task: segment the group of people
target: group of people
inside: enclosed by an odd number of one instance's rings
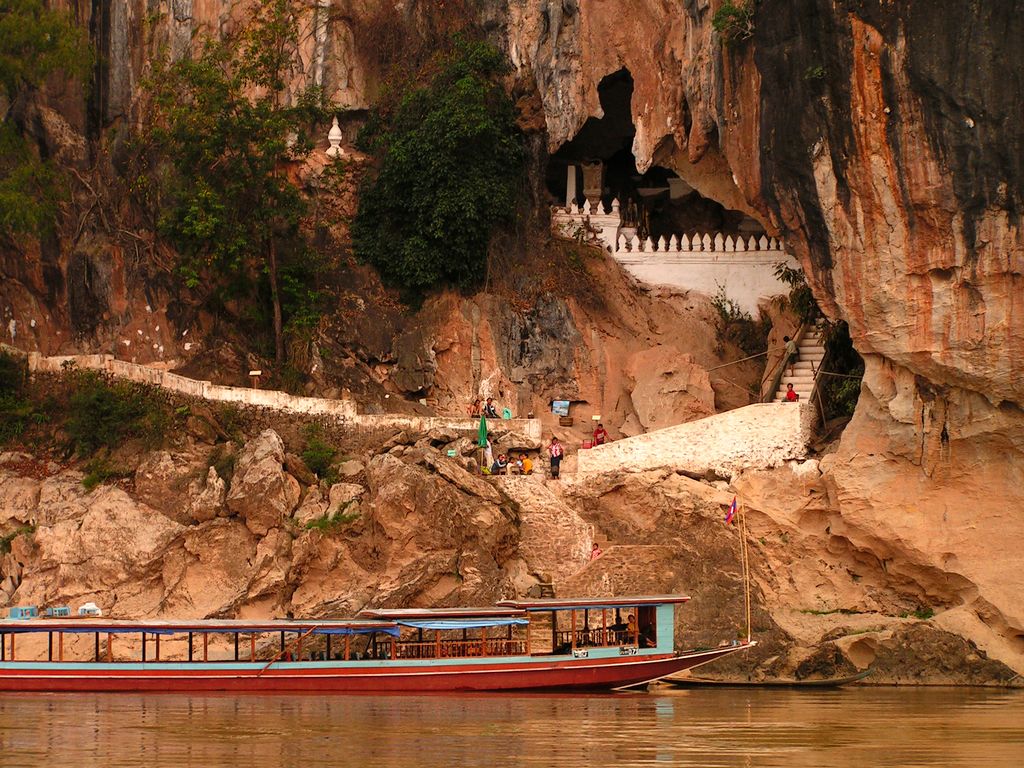
[[[525,453],[521,453],[518,458],[504,454],[499,454],[497,458],[493,461],[487,469],[489,474],[497,475],[502,474],[516,474],[529,475],[533,473],[533,462]]]
[[[498,410],[498,406],[494,402],[493,398],[488,397],[484,403],[481,398],[477,397],[471,404],[468,409],[469,416],[472,418],[478,418],[482,416],[486,418],[496,419],[502,417]]]

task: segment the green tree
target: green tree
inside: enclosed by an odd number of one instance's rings
[[[319,90],[305,89],[284,98],[297,57],[300,4],[292,0],[272,0],[259,6],[237,36],[205,41],[192,56],[177,61],[157,60],[149,87],[155,99],[153,141],[173,170],[159,179],[170,202],[158,226],[174,242],[181,255],[179,270],[188,286],[221,296],[234,290],[257,292],[260,278],[267,279],[277,362],[283,362],[285,314],[308,319],[308,303],[317,298],[304,288],[309,281],[298,274],[311,259],[299,226],[308,202],[286,173],[289,167],[305,158],[314,147],[307,137],[310,127],[325,117]],[[283,297],[282,283],[295,289]]]
[[[385,280],[416,296],[441,283],[469,286],[479,283],[485,274],[488,244],[494,227],[512,218],[522,166],[522,148],[512,103],[497,80],[508,66],[502,54],[490,44],[457,40],[451,51],[439,55],[428,65],[432,74],[425,84],[407,87],[392,105],[379,106],[360,135],[360,146],[378,157],[379,169],[361,188],[359,209],[352,229],[356,256],[374,265]]]
[[[92,58],[86,35],[68,13],[46,9],[43,0],[0,0],[0,175],[0,230],[9,235],[42,230],[52,221],[59,198],[59,171],[52,162],[40,157],[25,137],[25,127],[22,123],[26,103],[52,73],[60,72],[69,77],[85,78],[90,70]]]

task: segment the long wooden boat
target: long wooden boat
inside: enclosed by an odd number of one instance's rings
[[[677,688],[740,687],[774,687],[797,688],[835,688],[861,681],[870,676],[872,670],[869,668],[848,676],[832,678],[786,679],[770,679],[758,681],[744,680],[723,680],[695,677],[672,677],[664,678],[661,682]]]
[[[711,650],[674,651],[674,608],[690,598],[678,596],[558,600],[506,601],[490,608],[366,610],[353,620],[273,620],[117,621],[100,618],[0,620],[0,691],[357,692],[422,692],[569,689],[615,689],[654,681],[750,647],[757,643],[725,643]]]

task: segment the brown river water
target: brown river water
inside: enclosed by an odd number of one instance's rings
[[[684,691],[659,689],[647,694],[569,695],[348,696],[0,695],[0,764],[5,768],[20,766],[127,766],[164,767],[279,766],[490,766],[509,765],[566,766],[838,766],[1024,766],[1024,691],[858,687],[838,690],[733,689]]]

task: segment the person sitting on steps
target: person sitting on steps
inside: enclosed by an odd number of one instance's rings
[[[785,395],[785,402],[797,402],[799,399],[799,393],[795,392],[792,383],[787,383],[787,389]]]
[[[488,397],[483,410],[483,417],[496,419],[499,417],[496,405],[493,403],[493,398]]]

